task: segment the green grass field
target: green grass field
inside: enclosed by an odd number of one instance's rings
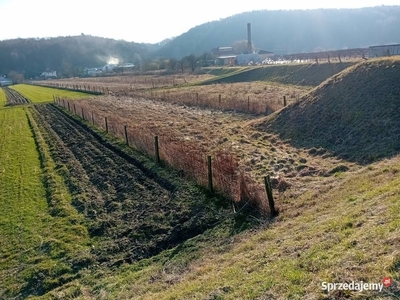
[[[0,108],[5,106],[6,101],[6,97],[4,92],[2,88],[0,88]]]
[[[85,93],[70,91],[45,87],[36,86],[24,84],[20,84],[9,87],[17,91],[32,102],[34,103],[38,103],[53,102],[53,96],[72,99],[79,99],[88,98],[94,96]]]
[[[30,294],[40,294],[62,283],[71,280],[73,265],[72,261],[86,256],[89,248],[86,228],[80,225],[80,215],[69,205],[70,195],[63,182],[54,172],[55,167],[46,151],[46,146],[43,142],[42,138],[35,133],[36,143],[33,135],[34,121],[28,122],[26,111],[21,107],[0,111],[0,223],[1,227],[0,236],[1,245],[0,250],[0,299],[21,299]]]

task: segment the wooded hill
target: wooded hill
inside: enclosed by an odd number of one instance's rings
[[[19,39],[0,41],[0,74],[8,74],[12,71],[23,74],[25,78],[29,78],[37,76],[48,69],[56,71],[62,76],[68,77],[73,76],[77,76],[82,72],[85,67],[97,67],[104,66],[113,57],[119,59],[121,62],[138,64],[143,60],[150,56],[159,45],[142,44],[87,35],[75,36],[35,39]]]
[[[217,21],[206,23],[193,28],[162,47],[157,53],[166,57],[173,57],[178,58],[190,54],[201,54],[219,46],[232,46],[235,41],[247,40],[247,23],[251,23],[253,45],[257,48],[274,52],[278,54],[285,54],[364,47],[380,44],[400,42],[397,28],[400,28],[400,6],[381,6],[372,8],[352,9],[336,9],[261,11],[256,11],[243,13]]]

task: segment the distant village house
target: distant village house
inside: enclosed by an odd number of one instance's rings
[[[220,56],[216,58],[215,64],[221,66],[234,66],[236,63],[236,55],[229,55],[225,56]]]
[[[46,71],[44,72],[40,75],[46,79],[53,78],[57,78],[57,72],[55,71]]]
[[[88,68],[84,68],[84,73],[85,75],[94,77],[113,72],[124,72],[133,71],[135,67],[136,66],[132,63],[128,63],[119,65],[115,64],[107,64],[102,67]]]
[[[0,86],[8,86],[13,84],[13,81],[11,79],[4,77],[0,77]]]
[[[103,72],[104,71],[100,68],[85,68],[84,71],[86,75],[93,77],[101,75]]]
[[[110,72],[114,71],[114,70],[117,66],[117,64],[105,64],[107,65],[103,66],[102,70],[104,71],[102,72]]]

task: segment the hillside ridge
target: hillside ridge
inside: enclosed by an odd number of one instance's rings
[[[344,159],[364,164],[395,155],[400,151],[400,88],[398,84],[400,77],[400,57],[367,60],[350,67],[326,80],[296,102],[257,123],[256,127],[263,130],[278,133],[281,138],[298,147],[317,148],[321,147],[329,150],[337,156]]]
[[[210,80],[200,83],[204,85],[208,84],[227,83],[263,81],[276,82],[284,84],[288,84],[304,86],[317,86],[327,79],[354,64],[354,62],[344,62],[342,63],[331,63],[315,64],[317,63],[304,64],[274,65],[240,69],[233,72],[228,72]],[[214,73],[212,67],[209,71],[210,75]]]

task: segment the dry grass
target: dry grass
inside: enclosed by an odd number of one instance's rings
[[[273,83],[251,82],[245,83],[219,84],[200,86],[195,86],[147,91],[141,90],[128,90],[120,92],[119,95],[152,99],[176,104],[223,110],[229,110],[261,114],[269,114],[283,107],[285,97],[288,104],[298,101],[301,96],[310,88],[308,87],[292,86]]]
[[[61,87],[73,89],[84,90],[90,87],[91,90],[102,91],[104,87],[105,89],[112,93],[119,93],[133,90],[142,89],[159,88],[172,87],[177,85],[198,83],[199,82],[212,78],[212,75],[204,74],[197,75],[189,74],[184,74],[180,75],[139,75],[134,76],[130,75],[122,76],[95,77],[52,80],[40,81],[34,82],[35,84],[51,86],[52,87]]]
[[[90,78],[62,79],[63,80],[48,80],[44,82],[35,82],[36,84],[69,89],[103,93],[118,96],[128,96],[136,98],[140,97],[143,98],[162,101],[176,104],[224,110],[230,110],[260,114],[269,114],[283,107],[285,96],[287,104],[298,101],[300,97],[308,91],[311,87],[305,86],[284,85],[277,83],[255,82],[240,82],[238,83],[201,85],[200,83],[215,77],[207,74],[199,75],[194,75],[187,74],[178,76],[143,76],[121,76]]]
[[[263,184],[263,177],[268,174],[273,177],[273,185],[277,200],[285,193],[294,196],[300,194],[312,184],[323,184],[327,177],[334,174],[335,167],[346,165],[351,168],[355,166],[331,157],[319,149],[304,150],[294,148],[271,135],[256,130],[251,126],[254,118],[247,115],[179,106],[157,101],[132,98],[107,96],[108,97],[98,97],[88,100],[70,102],[70,110],[80,116],[84,116],[87,121],[105,130],[105,117],[107,121],[109,133],[125,140],[124,126],[127,126],[128,140],[130,145],[153,156],[154,152],[154,136],[159,136],[160,158],[164,161],[182,171],[202,185],[207,186],[207,172],[206,155],[213,156],[213,180],[217,189],[239,203],[247,203],[248,200],[263,211],[267,211],[265,188]],[[61,101],[61,105],[68,108],[68,102]]]

